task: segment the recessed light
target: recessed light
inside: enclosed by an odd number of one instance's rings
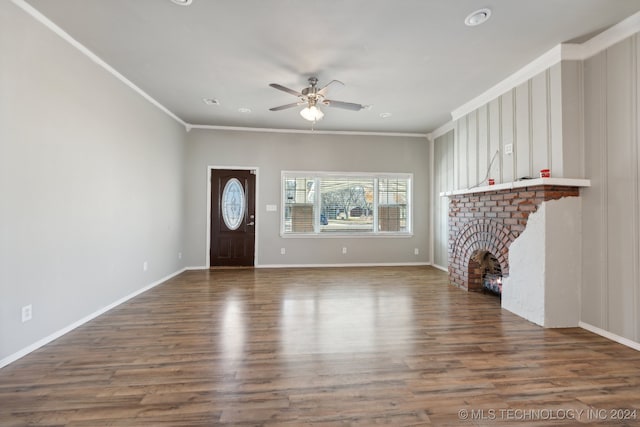
[[[467,16],[464,21],[467,26],[474,26],[481,25],[489,19],[491,15],[491,9],[487,8],[484,8],[471,13]]]
[[[217,99],[211,98],[202,98],[203,102],[207,105],[213,106],[216,105],[216,106],[221,104],[219,102]]]
[[[252,110],[250,108],[242,107],[238,109],[239,112],[244,114],[251,113]]]
[[[383,119],[384,119],[388,118],[392,116],[392,113],[388,112],[382,112],[384,113],[380,113],[379,116],[380,117]]]
[[[169,0],[175,4],[182,6],[187,6],[191,5],[193,0]]]

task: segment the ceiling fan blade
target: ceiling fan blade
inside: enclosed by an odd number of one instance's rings
[[[358,111],[366,107],[362,105],[355,103],[346,102],[324,99],[323,104],[327,106],[332,107],[340,108],[354,111]]]
[[[283,86],[276,83],[272,83],[268,85],[274,88],[291,94],[295,96],[303,96],[302,93],[299,92],[289,88]]]
[[[344,86],[344,83],[338,80],[332,80],[319,90],[318,89],[318,94],[323,95],[325,95],[327,90],[330,85],[334,83],[338,83],[343,86]]]
[[[298,103],[293,103],[280,106],[271,108],[270,107],[270,111],[280,111],[286,109],[295,107],[304,104],[301,102],[296,102]]]

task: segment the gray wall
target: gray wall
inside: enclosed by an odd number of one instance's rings
[[[436,138],[434,142],[434,196],[433,200],[434,224],[434,265],[447,269],[448,266],[448,213],[449,199],[445,197],[440,197],[439,193],[454,190],[454,131],[452,130],[445,134]]]
[[[640,218],[639,213],[640,189],[639,132],[638,102],[640,102],[638,64],[640,49],[639,38],[637,34],[584,61],[585,133],[585,156],[586,176],[591,179],[591,187],[582,191],[583,199],[583,254],[582,321],[589,324],[640,343]]]
[[[207,196],[208,166],[246,166],[259,168],[256,221],[257,225],[257,263],[262,266],[397,263],[425,263],[429,261],[429,219],[430,180],[428,143],[426,138],[373,136],[273,133],[193,129],[188,134],[186,169],[186,263],[190,266],[207,266]],[[413,237],[319,238],[280,238],[281,174],[282,170],[295,171],[325,171],[414,173],[413,198],[414,206]],[[278,212],[266,212],[266,204],[278,205]],[[346,255],[341,254],[342,246],[349,248]],[[281,247],[286,249],[286,255],[279,254]],[[419,255],[414,255],[414,248],[419,248]]]
[[[10,2],[0,3],[0,199],[0,361],[118,300],[182,268],[177,252],[182,251],[184,128]],[[21,306],[33,305],[33,320],[21,323]],[[148,261],[148,271],[143,272],[143,261]]]

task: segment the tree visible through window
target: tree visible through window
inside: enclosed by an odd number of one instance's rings
[[[283,172],[282,177],[284,198],[283,203],[282,234],[341,234],[345,233],[371,234],[398,233],[411,234],[410,213],[411,174],[351,174]]]

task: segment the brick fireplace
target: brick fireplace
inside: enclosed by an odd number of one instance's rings
[[[509,277],[509,248],[512,242],[524,231],[530,214],[536,211],[542,202],[568,197],[579,197],[579,188],[571,186],[537,184],[523,187],[492,190],[488,187],[483,187],[483,191],[475,193],[455,194],[450,195],[449,216],[449,274],[451,283],[466,290],[473,291],[482,290],[482,280],[483,272],[473,255],[480,251],[487,251],[497,259],[502,276]]]
[[[484,290],[488,282],[498,276],[502,307],[526,319],[545,327],[562,327],[577,326],[579,321],[579,285],[581,281],[581,212],[580,187],[590,187],[590,181],[581,179],[541,178],[442,193],[441,196],[449,197],[449,276],[451,284],[469,291]],[[491,292],[495,282],[489,282]]]

